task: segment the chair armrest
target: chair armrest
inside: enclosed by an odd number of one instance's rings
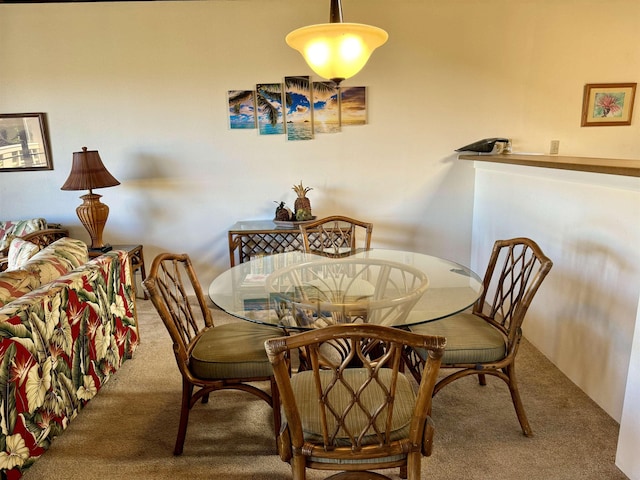
[[[39,230],[26,234],[20,238],[35,244],[42,248],[61,238],[70,236],[68,230],[59,228],[53,229],[49,228],[40,230]],[[10,246],[8,246],[0,251],[0,258],[4,258],[6,263]]]
[[[40,230],[24,235],[22,238],[23,240],[28,241],[37,245],[42,248],[62,238],[70,236],[68,230],[59,228],[50,228],[46,229]]]

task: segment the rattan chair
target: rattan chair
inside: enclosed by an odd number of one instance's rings
[[[305,252],[320,254],[330,257],[337,257],[350,255],[358,251],[370,249],[373,224],[343,216],[330,216],[300,225],[300,230]],[[361,238],[358,242],[357,233],[361,233]]]
[[[486,375],[492,375],[501,379],[508,385],[517,416],[523,432],[527,436],[532,436],[532,431],[526,416],[517,385],[515,370],[515,361],[522,335],[521,326],[533,298],[552,266],[552,262],[534,241],[527,238],[516,238],[495,242],[483,282],[484,290],[472,310],[437,321],[411,327],[412,332],[428,335],[441,335],[447,337],[447,350],[442,360],[442,369],[456,369],[456,371],[440,379],[434,389],[434,395],[444,387],[457,379],[471,375],[478,375],[480,384],[486,385]],[[425,365],[426,351],[418,349],[406,350],[405,360],[410,371],[418,380]]]
[[[316,329],[286,337],[268,340],[264,347],[273,366],[285,416],[278,443],[281,460],[291,463],[293,480],[306,479],[306,469],[337,471],[330,479],[385,479],[389,477],[369,471],[398,467],[402,478],[421,479],[421,457],[431,455],[434,427],[429,416],[432,394],[445,344],[444,337],[424,336],[386,326],[366,324],[345,324]],[[408,346],[428,352],[421,381],[416,395],[411,381],[400,370],[403,349]],[[288,358],[291,350],[304,350],[311,365],[310,369],[290,375]]]
[[[180,455],[183,450],[190,410],[200,398],[206,404],[211,392],[224,389],[233,389],[248,392],[267,402],[273,409],[274,425],[276,436],[280,429],[280,405],[278,392],[271,365],[264,351],[264,343],[267,339],[284,335],[280,329],[242,321],[236,321],[214,326],[211,312],[208,308],[190,259],[186,254],[162,253],[153,260],[150,273],[143,284],[150,298],[166,327],[173,341],[173,348],[178,367],[183,378],[181,412],[178,432],[174,450],[174,455]],[[270,381],[271,394],[248,382]],[[192,305],[191,289],[197,303]]]

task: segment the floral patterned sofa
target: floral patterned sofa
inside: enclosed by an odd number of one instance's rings
[[[63,238],[34,253],[30,258],[22,258],[20,264],[0,274],[0,478],[17,479],[49,446],[52,440],[63,431],[89,400],[94,396],[125,360],[131,357],[138,343],[134,293],[130,264],[124,251],[112,251],[89,261],[86,244],[78,240]]]

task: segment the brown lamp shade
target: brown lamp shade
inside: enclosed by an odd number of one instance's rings
[[[91,190],[97,188],[104,188],[118,185],[121,183],[111,175],[102,162],[97,150],[89,151],[84,146],[81,152],[74,152],[71,171],[67,179],[61,188],[63,190]]]

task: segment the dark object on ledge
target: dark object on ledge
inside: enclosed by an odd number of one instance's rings
[[[89,251],[91,253],[99,252],[104,253],[111,251],[114,248],[109,244],[105,244],[101,247],[91,248],[90,246]]]
[[[485,153],[489,153],[493,151],[496,142],[503,142],[508,145],[510,139],[502,138],[487,138],[475,142],[455,150],[457,152],[467,151],[472,152]]]

